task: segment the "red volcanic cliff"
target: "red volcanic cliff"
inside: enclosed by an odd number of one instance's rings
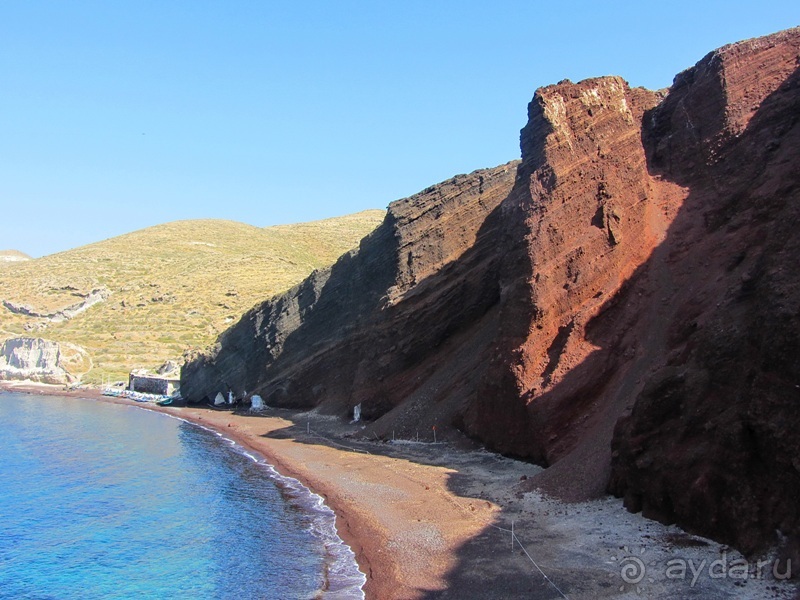
[[[500,284],[503,294],[499,327],[488,374],[466,416],[467,430],[501,450],[549,465],[578,450],[581,456],[569,469],[587,470],[593,482],[571,475],[569,495],[577,497],[603,492],[606,483],[596,470],[608,470],[610,438],[614,423],[629,398],[616,403],[612,376],[621,374],[627,349],[620,349],[615,327],[608,328],[609,340],[589,336],[589,327],[598,325],[596,317],[663,239],[683,197],[680,188],[650,175],[642,142],[642,120],[661,100],[656,93],[630,88],[619,78],[610,77],[575,83],[565,82],[538,91],[529,108],[529,123],[522,132],[523,159],[516,193],[507,204],[515,230],[505,254]],[[605,443],[596,444],[597,436],[605,437]]]
[[[637,390],[632,412],[618,422],[613,439],[611,490],[625,497],[628,508],[705,533],[750,552],[784,536],[798,563],[800,520],[797,501],[800,487],[800,241],[800,30],[723,47],[677,78],[669,95],[653,114],[645,138],[651,172],[686,189],[686,197],[662,247],[632,282],[631,293],[642,292],[659,349]],[[640,344],[650,347],[649,337],[641,337]]]
[[[590,498],[610,491],[624,497],[627,506],[754,551],[777,542],[776,530],[797,550],[800,480],[800,273],[796,267],[800,250],[800,128],[800,29],[723,47],[680,75],[664,94],[633,88],[617,77],[562,83],[536,91],[521,138],[522,162],[461,176],[391,205],[385,223],[333,267],[313,274],[296,288],[253,309],[221,337],[215,349],[188,362],[181,378],[186,397],[197,401],[220,392],[259,393],[271,404],[312,408],[343,415],[362,402],[368,435],[406,435],[454,426],[496,450],[532,460],[550,467],[529,483],[569,499]]]

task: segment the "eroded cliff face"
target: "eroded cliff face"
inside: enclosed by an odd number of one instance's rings
[[[674,521],[748,551],[757,551],[783,537],[796,565],[800,556],[800,513],[797,502],[800,491],[800,275],[800,123],[800,30],[795,30],[722,48],[679,76],[668,97],[652,115],[646,138],[652,172],[686,187],[688,195],[660,253],[638,288],[650,297],[651,309],[661,323],[658,340],[664,347],[637,389],[632,412],[618,422],[613,440],[611,491],[624,496],[627,507],[665,521]]]
[[[640,133],[644,115],[658,104],[660,95],[641,89],[632,89],[620,78],[609,77],[576,83],[564,82],[538,91],[529,108],[529,122],[522,132],[523,161],[517,193],[508,206],[513,234],[507,237],[500,284],[504,291],[500,312],[500,325],[489,370],[481,382],[478,397],[466,416],[467,430],[499,450],[550,465],[573,453],[586,440],[592,444],[570,468],[572,474],[558,492],[583,497],[601,492],[605,485],[597,470],[608,471],[610,436],[622,406],[607,392],[612,377],[623,364],[615,328],[609,328],[608,336],[589,336],[589,325],[663,239],[684,195],[679,187],[650,176]],[[576,476],[575,469],[584,471],[589,478]]]
[[[71,364],[82,362],[86,355],[85,351],[73,345],[68,345],[67,352],[63,352],[61,345],[55,342],[39,338],[11,338],[4,341],[0,349],[0,380],[27,380],[51,384],[64,384],[71,383],[79,379],[79,374],[70,373]],[[75,360],[77,354],[80,360]]]
[[[397,429],[418,427],[423,412],[434,411],[424,419],[449,423],[457,412],[463,411],[468,400],[455,388],[474,390],[489,335],[480,333],[493,318],[498,296],[496,270],[499,209],[515,183],[517,162],[457,177],[390,205],[385,222],[361,243],[359,250],[342,257],[332,268],[316,272],[300,285],[247,313],[240,322],[222,335],[214,353],[189,362],[182,371],[182,394],[195,401],[231,389],[239,396],[246,391],[258,393],[270,404],[297,407],[319,406],[324,410],[342,415],[361,402],[365,419],[375,419],[403,404],[405,417],[393,425]],[[457,348],[460,360],[452,355]],[[410,410],[419,403],[420,411]]]
[[[499,451],[533,460],[550,467],[529,484],[569,499],[585,499],[611,491],[624,496],[629,507],[755,551],[798,529],[798,511],[792,502],[800,488],[797,462],[800,389],[800,274],[798,270],[798,138],[800,29],[720,48],[680,75],[665,94],[631,88],[616,76],[559,84],[536,91],[521,138],[522,162],[458,177],[391,206],[385,223],[354,252],[285,294],[255,308],[222,336],[213,352],[190,360],[182,374],[182,390],[194,401],[226,391],[260,393],[270,405],[310,407],[342,415],[361,402],[369,435],[406,435],[455,426]]]

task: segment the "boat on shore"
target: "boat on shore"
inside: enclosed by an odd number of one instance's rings
[[[139,402],[145,402],[154,403],[163,406],[170,405],[176,398],[177,394],[170,395],[152,394],[141,392],[132,391],[127,389],[121,389],[117,387],[105,387],[102,393],[105,396],[118,397],[130,399]]]

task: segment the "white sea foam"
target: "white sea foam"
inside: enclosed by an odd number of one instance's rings
[[[363,586],[366,582],[366,575],[359,569],[353,550],[339,537],[335,524],[335,514],[320,495],[312,491],[297,479],[280,474],[263,456],[256,455],[215,429],[186,419],[176,415],[158,412],[161,414],[181,421],[209,432],[222,439],[237,453],[248,458],[262,467],[269,478],[273,480],[284,493],[284,497],[312,517],[310,529],[313,536],[318,539],[324,549],[327,572],[324,590],[320,590],[321,597],[331,600],[360,600],[364,598]],[[143,410],[148,409],[133,406]]]

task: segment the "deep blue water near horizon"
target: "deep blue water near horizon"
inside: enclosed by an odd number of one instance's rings
[[[79,399],[4,393],[0,395],[0,598],[61,599],[84,598],[314,598],[327,583],[330,598],[362,598],[363,575],[357,571],[352,553],[335,535],[332,512],[296,481],[281,477],[270,466],[214,432],[165,415],[132,407]]]

